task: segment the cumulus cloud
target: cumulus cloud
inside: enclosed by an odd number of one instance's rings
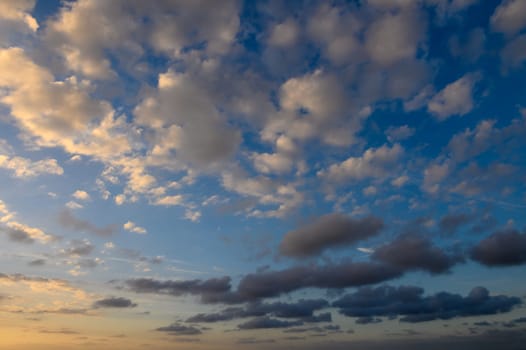
[[[19,1],[4,1],[0,2],[0,18],[4,21],[8,21],[16,23],[21,23],[32,31],[36,31],[39,27],[39,25],[35,18],[29,14],[35,5],[35,0],[21,0]],[[3,23],[2,26],[7,25]]]
[[[506,70],[514,68],[518,69],[523,65],[526,60],[526,34],[524,34],[515,38],[511,41],[502,49],[501,53],[501,57],[505,71]]]
[[[58,218],[58,222],[64,227],[68,229],[93,234],[99,236],[110,236],[116,232],[116,227],[113,225],[109,225],[105,227],[97,227],[92,223],[88,221],[80,219],[74,216],[72,212],[68,210],[62,210],[59,214]]]
[[[40,229],[35,227],[32,227],[16,221],[8,221],[4,230],[10,240],[21,243],[33,243],[34,241],[38,241],[44,244],[48,243],[54,240],[55,236],[46,233]]]
[[[334,302],[333,306],[340,308],[340,313],[350,317],[358,317],[364,320],[378,316],[391,317],[401,316],[400,321],[414,323],[440,319],[447,320],[457,317],[461,317],[498,314],[511,311],[513,307],[523,303],[520,298],[501,295],[491,296],[485,287],[474,287],[466,297],[446,292],[440,292],[430,296],[423,296],[424,292],[422,288],[411,286],[392,287],[388,286],[381,286],[376,288],[364,287],[351,294],[346,295]]]
[[[147,46],[169,57],[175,58],[180,56],[185,47],[204,42],[207,54],[215,55],[227,52],[235,37],[239,25],[237,1],[228,1],[222,4],[203,7],[199,2],[161,2],[155,5],[138,1],[116,1],[100,3],[82,0],[62,7],[60,14],[50,22],[46,31],[48,42],[63,56],[68,68],[95,79],[106,79],[116,77],[110,62],[105,56],[105,52],[111,51],[113,56],[122,61],[128,58],[135,62],[143,55]],[[135,16],[139,12],[145,21],[137,21]],[[99,26],[93,28],[92,23],[96,20]]]
[[[462,256],[455,254],[446,254],[443,250],[436,246],[428,239],[421,236],[413,235],[402,235],[390,243],[384,245],[376,249],[372,256],[373,259],[392,265],[404,270],[424,270],[434,274],[447,272],[457,263],[463,260]]]
[[[283,22],[275,25],[272,29],[268,42],[271,45],[281,47],[289,47],[295,44],[300,34],[300,28],[294,19],[290,18]]]
[[[4,227],[0,226],[0,231],[5,232],[10,240],[22,243],[32,243],[35,241],[45,244],[51,242],[57,238],[53,235],[49,234],[38,228],[30,226],[15,220],[16,213],[9,210],[6,204],[0,199],[0,224],[6,225]]]
[[[29,178],[39,176],[45,174],[58,175],[62,175],[64,172],[63,168],[59,165],[56,159],[47,159],[36,161],[32,161],[29,159],[21,157],[9,157],[9,156],[0,154],[0,167],[12,171],[13,175],[18,178]]]
[[[348,246],[359,241],[373,236],[379,233],[384,225],[381,219],[374,217],[368,217],[361,219],[355,219],[342,214],[335,214],[324,215],[311,223],[285,234],[280,244],[280,254],[286,256],[299,258],[315,256],[327,249]]]
[[[384,15],[371,24],[365,35],[365,47],[371,59],[381,65],[391,65],[399,61],[414,58],[419,44],[422,40],[425,26],[421,21],[422,17],[411,11],[401,11],[399,12],[389,12]]]
[[[505,0],[497,7],[491,18],[491,26],[496,31],[511,35],[526,27],[526,4],[520,0]]]
[[[422,187],[422,189],[426,192],[433,194],[437,193],[440,189],[441,184],[447,177],[451,171],[451,166],[449,162],[444,162],[441,164],[433,163],[427,167],[424,171],[424,177]]]
[[[123,228],[127,231],[140,234],[146,234],[147,232],[147,230],[145,228],[138,226],[133,222],[131,221],[127,221],[123,226]]]
[[[397,142],[409,138],[415,133],[415,129],[410,127],[407,125],[401,125],[403,126],[395,127],[389,127],[385,132],[386,135],[389,142]]]
[[[85,191],[81,190],[76,190],[72,195],[73,198],[78,199],[76,200],[86,201],[91,199],[90,195]]]
[[[391,175],[390,171],[392,165],[396,164],[398,160],[402,157],[404,150],[399,144],[394,144],[392,147],[385,145],[378,148],[371,148],[365,151],[361,157],[350,157],[342,162],[331,165],[328,169],[318,172],[318,176],[325,178],[332,182],[339,183],[350,180],[362,180],[368,178],[385,178]]]
[[[473,90],[479,78],[477,74],[468,74],[449,84],[436,94],[428,103],[428,110],[437,120],[442,121],[454,115],[462,116],[470,112],[474,107],[473,94]]]
[[[526,263],[526,233],[521,233],[517,230],[509,229],[508,230],[498,231],[492,234],[475,245],[471,251],[471,258],[476,261],[487,266],[507,266],[520,265]]]
[[[165,158],[176,152],[178,158],[197,166],[204,166],[227,159],[237,148],[241,139],[239,131],[227,124],[225,117],[207,94],[205,89],[196,84],[196,81],[187,74],[170,71],[159,75],[158,88],[152,95],[144,99],[143,103],[137,106],[134,112],[140,125],[151,127],[156,131],[157,137],[156,147],[152,150],[152,155],[158,158]]]
[[[69,242],[68,247],[61,249],[61,254],[74,257],[90,255],[94,251],[95,247],[88,239],[76,240],[76,239]]]
[[[89,92],[91,87],[89,82],[80,80],[75,77],[69,77],[60,81],[56,80],[50,70],[33,62],[23,49],[15,47],[0,50],[0,86],[7,88],[9,92],[1,97],[0,102],[10,108],[11,115],[27,140],[39,146],[46,147],[61,147],[70,153],[88,155],[101,159],[108,159],[131,149],[126,132],[122,132],[125,127],[124,119],[114,117],[112,107],[108,102],[92,99]]]
[[[107,298],[98,300],[93,303],[93,308],[133,308],[137,306],[138,305],[134,303],[129,299],[121,297],[109,297]]]

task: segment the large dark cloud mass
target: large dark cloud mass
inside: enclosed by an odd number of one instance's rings
[[[345,246],[378,234],[384,226],[383,221],[380,219],[372,216],[360,219],[355,219],[342,214],[329,214],[319,218],[314,222],[298,229],[288,232],[284,237],[280,245],[280,254],[286,256],[298,258],[309,257],[318,255],[326,249],[331,248]]]
[[[313,287],[316,288],[340,288],[360,286],[382,282],[399,276],[402,274],[400,270],[384,264],[368,262],[343,262],[336,264],[298,266],[276,271],[265,271],[246,275],[240,282],[238,288],[238,293],[246,297],[255,299],[259,298],[274,297],[300,289]]]
[[[298,266],[276,271],[260,271],[246,275],[240,280],[237,290],[231,290],[231,279],[227,277],[202,280],[174,281],[170,280],[162,281],[148,278],[130,279],[124,282],[129,290],[139,293],[147,293],[166,294],[175,296],[190,295],[200,296],[202,303],[217,303],[232,304],[256,301],[265,298],[275,297],[304,288],[336,288],[355,287],[383,282],[402,275],[402,270],[381,263],[369,262],[342,262],[335,264]]]
[[[430,239],[417,235],[402,235],[392,242],[378,248],[371,257],[374,259],[386,263],[404,270],[425,270],[434,274],[448,272],[452,266],[463,260],[461,256],[457,254],[447,254],[441,249],[433,245]]]
[[[526,233],[521,233],[516,230],[505,230],[503,231],[497,231],[477,244],[471,251],[471,258],[480,263],[489,266],[505,266],[518,265],[526,263]]]
[[[441,319],[446,320],[456,317],[467,316],[490,315],[510,311],[513,307],[522,303],[520,298],[504,296],[490,296],[488,290],[483,287],[474,287],[467,297],[446,292],[437,293],[431,296],[423,296],[424,292],[422,288],[411,286],[392,287],[388,286],[381,286],[376,288],[364,287],[354,293],[346,295],[334,302],[333,306],[340,308],[340,313],[347,316],[363,318],[370,317],[397,317],[401,316],[400,321],[405,322],[420,322]]]

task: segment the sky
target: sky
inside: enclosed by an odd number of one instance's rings
[[[0,349],[18,350],[75,349],[308,349],[522,349],[526,337],[526,0],[357,0],[353,1],[47,0],[0,0]]]

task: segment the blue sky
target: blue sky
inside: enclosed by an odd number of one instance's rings
[[[514,346],[518,349],[525,337],[523,302],[526,255],[526,167],[525,156],[526,114],[526,2],[519,0],[489,1],[465,0],[271,1],[5,1],[0,1],[0,297],[1,334],[8,349],[94,348],[221,349],[236,346],[258,349],[350,347],[376,348],[439,346],[472,348]]]

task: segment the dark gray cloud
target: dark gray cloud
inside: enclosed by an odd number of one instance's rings
[[[332,315],[329,311],[325,313],[321,313],[317,315],[307,316],[301,317],[300,320],[306,323],[315,323],[328,322],[332,322]]]
[[[98,259],[79,259],[81,260],[77,261],[78,266],[79,266],[83,268],[94,268],[98,266],[102,262]]]
[[[296,318],[308,323],[323,322],[330,322],[332,319],[330,313],[323,313],[318,315],[314,315],[314,311],[326,308],[329,304],[325,299],[301,299],[294,303],[275,302],[273,303],[261,303],[259,302],[251,303],[244,307],[230,307],[216,313],[204,314],[197,314],[186,321],[192,323],[197,322],[208,323],[224,321],[240,318],[253,317],[259,317],[269,315],[282,318]]]
[[[251,337],[249,338],[242,338],[238,339],[237,344],[261,344],[270,343],[274,343],[277,341],[274,339],[258,339]]]
[[[44,259],[36,259],[31,261],[27,264],[30,266],[42,266],[46,264],[46,260]]]
[[[51,310],[41,310],[35,311],[32,313],[39,314],[53,314],[74,315],[88,315],[88,309],[78,308],[59,308],[61,309]]]
[[[306,333],[310,332],[317,333],[338,333],[342,332],[340,326],[338,325],[328,324],[330,325],[310,327],[299,327],[287,329],[283,330],[283,333]]]
[[[93,251],[95,248],[95,246],[91,244],[92,243],[87,240],[77,240],[75,239],[70,242],[68,247],[63,249],[61,252],[63,255],[72,256],[83,256],[90,255]]]
[[[342,214],[335,213],[323,216],[310,224],[289,232],[284,237],[279,247],[281,255],[297,258],[304,258],[318,255],[326,249],[347,246],[358,241],[366,239],[379,233],[384,226],[383,220],[372,216],[360,219],[355,219]]]
[[[21,228],[5,228],[5,232],[9,240],[14,242],[21,243],[30,244],[34,242],[35,241],[28,232],[27,232]]]
[[[197,335],[202,333],[203,332],[199,329],[194,327],[182,325],[177,323],[174,323],[170,325],[169,326],[157,328],[156,331],[169,333],[170,335],[179,336]]]
[[[510,229],[509,230],[497,231],[481,241],[471,250],[471,258],[476,261],[487,266],[507,266],[518,265],[526,263],[526,233],[521,233],[516,230]]]
[[[471,215],[463,213],[449,213],[441,218],[439,222],[439,227],[441,234],[450,235],[454,234],[462,226],[467,224],[472,221],[473,217]]]
[[[139,293],[146,293],[163,294],[175,296],[192,295],[200,296],[202,302],[207,303],[221,302],[225,303],[240,302],[238,296],[231,292],[231,278],[226,276],[221,278],[214,278],[206,280],[189,280],[183,281],[163,280],[165,281],[148,278],[129,279],[123,282],[132,291]]]
[[[449,271],[452,266],[464,259],[458,254],[449,255],[439,248],[434,246],[430,239],[421,236],[408,234],[400,236],[392,242],[378,248],[371,257],[374,259],[386,263],[404,270],[424,270],[434,274],[443,273]]]
[[[265,316],[261,317],[255,318],[244,323],[238,325],[238,328],[243,330],[252,329],[266,329],[281,328],[285,328],[304,325],[302,321],[291,321],[281,320]]]
[[[457,317],[467,316],[490,315],[510,311],[513,307],[522,303],[520,298],[501,295],[495,296],[490,296],[488,290],[483,287],[474,287],[467,297],[446,292],[441,292],[427,297],[423,296],[424,292],[422,288],[411,286],[392,287],[388,286],[381,286],[376,288],[366,287],[361,288],[354,293],[346,295],[333,303],[333,307],[338,307],[341,314],[351,317],[365,318],[382,317],[400,317],[401,322],[421,322],[441,319],[445,320]]]
[[[378,323],[382,322],[382,319],[370,316],[364,316],[356,319],[355,322],[357,324],[363,324],[361,325],[367,324],[371,324]]]
[[[399,276],[403,273],[398,269],[381,263],[363,262],[342,262],[337,264],[297,266],[277,271],[263,271],[246,275],[241,280],[238,286],[238,293],[246,298],[251,299],[274,297],[300,289],[305,288],[336,288],[355,287],[382,282]]]
[[[139,293],[151,293],[173,295],[173,296],[192,295],[200,296],[201,302],[210,304],[214,303],[235,304],[244,303],[277,296],[305,288],[336,288],[355,287],[383,282],[401,276],[403,272],[399,269],[385,264],[373,262],[345,262],[334,264],[297,266],[277,271],[262,270],[244,276],[240,281],[237,290],[231,290],[231,281],[230,277],[215,278],[206,280],[164,281],[147,278],[130,279],[123,282],[129,290]]]
[[[126,298],[120,297],[110,297],[105,299],[97,300],[97,301],[93,303],[93,308],[133,308],[137,306],[137,304],[132,302],[131,300]]]
[[[110,225],[103,227],[98,227],[90,222],[89,221],[80,219],[74,216],[70,210],[64,209],[59,214],[58,218],[58,222],[64,227],[71,230],[87,233],[93,234],[99,236],[109,236],[119,231],[117,225]]]
[[[138,262],[149,263],[159,265],[157,264],[161,264],[165,261],[163,256],[158,256],[150,257],[142,255],[142,253],[138,250],[126,248],[119,248],[117,251],[119,255],[127,259],[134,260]]]
[[[43,329],[39,331],[40,333],[49,334],[67,334],[65,335],[74,334],[80,334],[80,332],[76,331],[66,328],[61,328],[63,329],[51,330],[47,329]]]

